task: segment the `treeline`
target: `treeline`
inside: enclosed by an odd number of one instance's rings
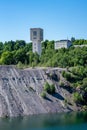
[[[27,65],[29,62],[29,58],[27,53],[32,51],[32,43],[27,44],[29,43],[27,43],[23,40],[18,40],[16,41],[9,41],[4,43],[0,42],[0,64],[2,65],[4,64],[8,65],[12,65],[10,64],[15,65],[19,63],[17,62],[22,62],[20,63],[25,64],[25,61]]]
[[[78,40],[80,39],[74,40],[76,39],[72,37],[71,40],[73,43],[73,45],[80,45],[87,44],[87,40],[83,39]]]
[[[32,66],[32,67],[36,66],[40,66],[57,67],[67,67],[82,66],[86,66],[87,64],[87,47],[79,48],[81,47],[73,47],[73,46],[68,49],[63,48],[58,50],[55,50],[54,47],[54,41],[50,41],[46,40],[42,43],[42,55],[40,56],[36,53],[32,53],[32,43],[26,43],[26,42],[22,40],[19,40],[15,41],[9,41],[4,43],[0,42],[0,64],[3,65],[16,65],[20,63],[20,64]],[[82,42],[83,44],[82,40],[75,40],[74,39],[73,44],[77,43],[78,44]],[[85,40],[83,41],[87,42],[87,40]]]

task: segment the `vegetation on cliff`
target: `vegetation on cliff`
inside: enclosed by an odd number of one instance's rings
[[[28,67],[31,66],[31,67],[38,66],[55,67],[67,68],[67,71],[63,71],[62,74],[63,77],[69,82],[71,87],[74,88],[75,91],[73,95],[74,99],[77,102],[75,103],[86,104],[87,106],[87,48],[86,46],[82,47],[74,47],[73,45],[80,45],[87,44],[87,40],[81,39],[83,40],[75,40],[74,38],[70,39],[72,40],[73,44],[69,49],[61,48],[63,49],[55,50],[54,47],[54,41],[50,41],[46,40],[42,43],[42,55],[40,56],[36,53],[32,53],[32,43],[26,43],[25,41],[21,40],[13,41],[9,41],[4,43],[0,42],[0,64],[3,65],[16,65],[21,68],[28,66]],[[44,97],[47,95],[43,94],[41,95]],[[63,84],[65,83],[60,83]]]

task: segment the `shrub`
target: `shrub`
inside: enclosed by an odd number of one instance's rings
[[[71,79],[71,74],[69,73],[65,73],[65,76],[66,80],[70,81]]]
[[[60,80],[59,85],[60,87],[64,87],[65,86],[63,82],[61,81]]]
[[[64,102],[65,105],[69,104],[68,103],[67,99],[65,99]]]
[[[87,78],[85,78],[84,77],[83,82],[81,86],[81,88],[87,92]]]
[[[65,74],[65,71],[62,71],[62,75],[64,78]]]
[[[53,83],[51,86],[50,84],[50,93],[53,94],[55,93],[55,87]]]
[[[76,91],[73,95],[73,97],[74,101],[78,104],[82,104],[83,100],[82,94],[81,94],[77,92]]]
[[[47,81],[46,84],[44,86],[44,91],[47,91],[45,92],[50,93],[50,86]]]
[[[44,87],[44,91],[45,91],[50,94],[54,94],[55,92],[55,88],[54,84],[50,85],[49,84],[47,81]]]
[[[87,106],[85,104],[82,108],[82,111],[87,111]]]
[[[63,77],[68,81],[72,82],[74,79],[74,81],[78,78],[74,76],[71,74],[71,73],[63,71],[62,74]]]
[[[24,65],[23,65],[21,61],[19,61],[17,65],[17,68],[22,69]]]
[[[45,99],[46,97],[46,93],[43,91],[41,94],[40,93],[41,97]]]

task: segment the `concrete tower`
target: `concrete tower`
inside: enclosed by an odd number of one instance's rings
[[[36,52],[40,55],[41,55],[42,49],[41,41],[43,41],[43,29],[39,28],[31,28],[30,31],[30,39],[33,43],[32,49],[34,54]]]

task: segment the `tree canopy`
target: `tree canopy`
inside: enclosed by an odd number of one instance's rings
[[[0,42],[0,64],[4,64],[9,65],[13,64],[15,65],[19,63],[17,62],[21,62],[22,64],[26,64],[25,63],[30,66],[42,66],[59,67],[69,67],[82,66],[86,66],[87,64],[87,47],[81,47],[83,48],[77,47],[76,48],[73,46],[68,49],[63,48],[58,50],[55,50],[54,47],[54,41],[50,41],[46,40],[42,43],[42,54],[40,57],[37,53],[33,53],[32,50],[32,43],[27,43],[23,40],[17,40],[15,41],[9,41],[4,43]],[[78,44],[76,45],[87,44],[87,40],[82,39],[80,40],[75,40],[75,38],[72,38],[73,44],[73,45]]]

